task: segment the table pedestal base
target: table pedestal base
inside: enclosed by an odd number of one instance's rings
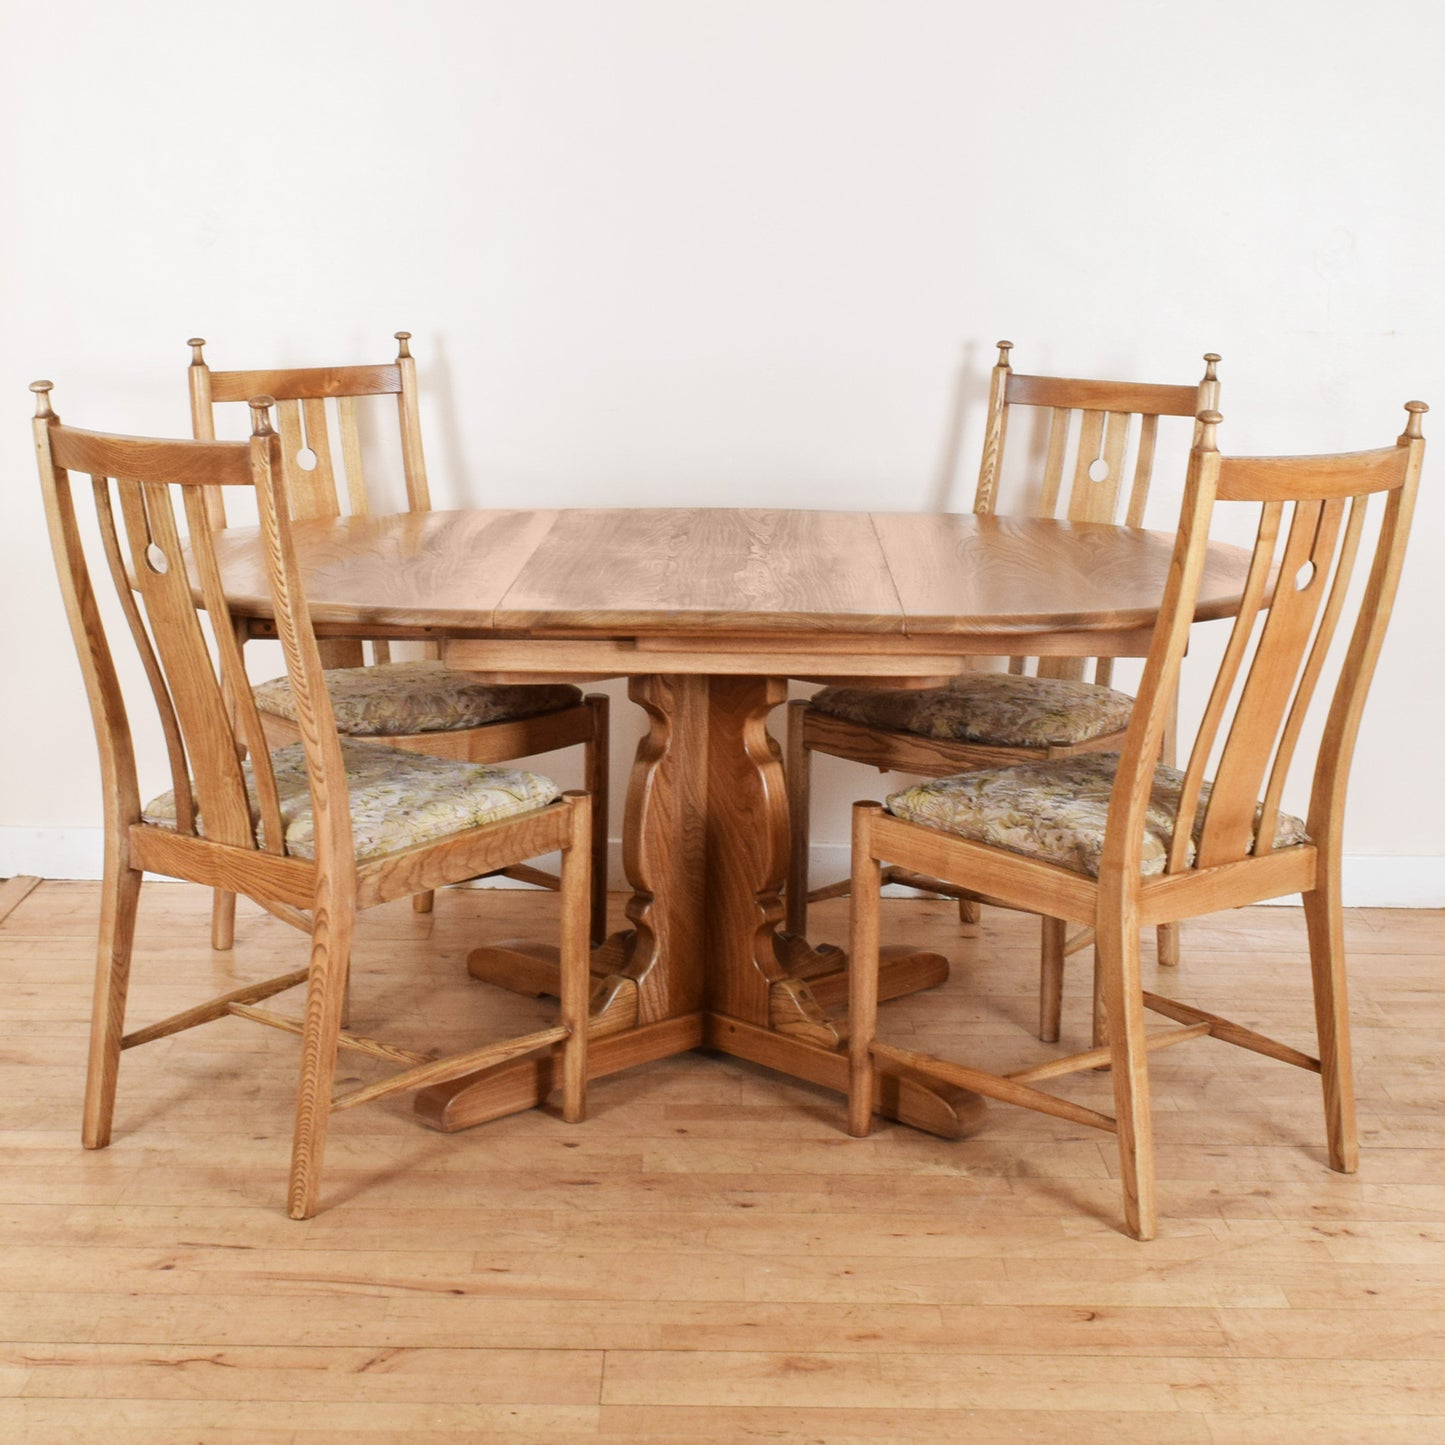
[[[589,1037],[589,1081],[646,1062],[703,1047],[746,1060],[843,1093],[847,1087],[846,1021],[824,1013],[846,1003],[846,955],[832,944],[813,949],[796,937],[779,935],[780,952],[801,969],[800,975],[779,980],[771,990],[769,1025],[761,1026],[715,1013],[685,1015],[651,1024],[638,1024],[636,985],[613,969],[627,947],[627,934],[614,935],[594,951],[592,969],[595,981]],[[560,1083],[560,1052],[555,1047],[419,1093],[414,1111],[422,1121],[443,1132],[455,1132],[541,1104]],[[879,1074],[879,1113],[948,1139],[964,1137],[982,1124],[984,1100],[965,1091]],[[518,941],[475,949],[467,960],[472,976],[525,995],[557,996],[558,968],[555,946]],[[880,973],[879,999],[887,1000],[942,983],[948,977],[948,961],[938,954],[886,949]]]
[[[649,716],[650,730],[640,743],[625,806],[624,865],[634,891],[626,911],[633,928],[608,939],[593,954],[594,993],[589,1034],[589,1079],[703,1045],[842,1092],[846,1091],[846,958],[841,950],[780,933],[789,834],[781,753],[766,731],[766,717],[787,695],[782,679],[731,675],[656,675],[632,678],[629,694]],[[543,1102],[557,1074],[550,1050],[426,1091],[417,1098],[417,1114],[438,1129],[457,1130]],[[880,1083],[880,1111],[936,1134],[957,1138],[978,1126],[983,1100],[956,1090],[885,1076]],[[556,951],[523,943],[476,949],[467,962],[473,975],[520,992],[556,993]],[[941,984],[948,976],[948,961],[936,954],[895,949],[885,952],[879,993],[885,999]]]

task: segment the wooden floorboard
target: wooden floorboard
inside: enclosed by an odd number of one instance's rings
[[[1112,1140],[1060,1120],[993,1105],[978,1135],[951,1143],[885,1123],[866,1141],[845,1136],[840,1098],[738,1062],[697,1053],[595,1083],[586,1125],[567,1127],[550,1107],[453,1136],[420,1127],[401,1098],[336,1118],[317,1219],[295,1224],[283,1212],[296,1041],[233,1019],[125,1055],[113,1146],[88,1154],[77,1142],[99,885],[48,882],[14,900],[0,942],[0,1441],[172,1445],[368,1445],[474,1441],[936,1441],[1201,1442],[1445,1442],[1445,921],[1440,913],[1357,910],[1347,915],[1363,1163],[1353,1178],[1326,1169],[1317,1078],[1204,1039],[1154,1057],[1161,1237],[1143,1246],[1122,1235]],[[481,1034],[544,1024],[550,1004],[501,994],[467,977],[464,956],[478,940],[550,934],[556,900],[538,893],[446,891],[430,916],[396,904],[364,916],[358,933],[353,1027],[418,1047],[461,1047]],[[1029,920],[994,910],[962,928],[951,904],[899,899],[884,904],[885,936],[949,954],[955,975],[942,989],[885,1006],[890,1039],[1004,1069],[1036,1059],[1036,932]],[[1261,907],[1186,924],[1181,968],[1146,967],[1146,984],[1311,1048],[1307,954],[1299,909]],[[233,953],[211,954],[205,891],[155,882],[142,897],[131,1014],[136,1024],[305,961],[301,936],[243,904]],[[1070,978],[1060,1053],[1084,1044],[1087,961]],[[1079,1103],[1109,1108],[1108,1075],[1083,1074],[1064,1086]],[[846,902],[814,910],[818,938],[844,938]],[[362,1079],[374,1065],[347,1058],[342,1070]]]

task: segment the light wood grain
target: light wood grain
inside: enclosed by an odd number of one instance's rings
[[[73,1141],[100,884],[45,882],[0,925],[0,1229],[0,1434],[14,1440],[264,1444],[371,1437],[411,1445],[448,1439],[948,1441],[981,1438],[1094,1442],[1431,1441],[1444,1434],[1441,1144],[1442,914],[1344,910],[1341,923],[1353,957],[1363,1167],[1355,1176],[1328,1174],[1309,1135],[1319,1109],[1314,1079],[1244,1055],[1241,1069],[1220,1069],[1217,1044],[1175,1048],[1157,1059],[1156,1159],[1170,1227],[1143,1251],[1108,1225],[1118,1194],[1091,1130],[1021,1110],[991,1109],[985,1130],[950,1145],[883,1122],[867,1144],[840,1136],[834,1096],[743,1063],[683,1055],[592,1083],[590,1122],[568,1149],[553,1117],[519,1113],[466,1136],[427,1132],[396,1101],[336,1118],[327,1173],[337,1205],[302,1225],[279,1212],[293,1043],[236,1021],[128,1058],[113,1147],[86,1154]],[[405,1003],[404,1038],[417,1045],[480,1020],[490,991],[466,979],[456,961],[479,933],[552,933],[555,895],[462,891],[426,918],[400,900],[361,916],[353,955],[355,1024],[364,1031]],[[995,910],[966,938],[947,903],[884,899],[881,935],[950,951],[957,968],[942,989],[885,1006],[896,1027],[922,1050],[946,1051],[966,1028],[981,1061],[1006,1071],[1023,1058],[1033,1012],[1031,920]],[[1181,969],[1215,1001],[1247,988],[1264,1003],[1301,990],[1308,972],[1299,908],[1252,908],[1189,923]],[[185,1000],[175,962],[194,955],[209,907],[201,889],[155,882],[144,891],[136,933],[136,996],[159,1013]],[[236,954],[215,961],[218,989],[304,963],[304,940],[242,902]],[[520,1034],[545,1022],[549,1006],[503,995],[487,1013]],[[1088,1037],[1087,989],[1065,995],[1065,1034]],[[1069,1096],[1108,1107],[1108,1076],[1079,1075]],[[819,927],[841,937],[844,904],[817,905]],[[1146,986],[1173,982],[1145,950]],[[1210,1108],[1170,1108],[1169,1093]]]
[[[1345,788],[1353,743],[1398,584],[1423,457],[1422,403],[1410,402],[1405,431],[1394,446],[1346,458],[1273,458],[1264,466],[1219,455],[1217,411],[1201,411],[1166,593],[1115,773],[1096,874],[886,814],[874,803],[855,808],[849,1130],[866,1135],[872,1111],[872,1071],[881,1062],[1044,1112],[1073,1111],[1066,1116],[1115,1132],[1126,1229],[1141,1241],[1156,1234],[1154,1116],[1145,1009],[1155,1010],[1238,1048],[1321,1075],[1330,1168],[1351,1174],[1359,1161],[1339,879]],[[878,1040],[877,976],[880,965],[874,920],[884,860],[1050,917],[1082,920],[1094,927],[1098,996],[1115,1102],[1112,1117],[1026,1089],[1019,1080],[1055,1071],[981,1075],[977,1067]],[[1201,912],[1296,892],[1304,899],[1317,1048],[1313,1055],[1208,1007],[1181,1004],[1141,984],[1140,928]],[[1216,505],[1250,503],[1258,528],[1249,586],[1185,770],[1160,877],[1143,875],[1143,842],[1156,788],[1156,764],[1174,717],[1174,702]],[[1337,627],[1348,613],[1348,637],[1312,770],[1307,836],[1275,844],[1279,798]],[[1382,514],[1372,544],[1361,546],[1362,517],[1371,500]],[[1268,612],[1262,619],[1263,577],[1279,574]],[[1351,592],[1353,568],[1364,556],[1367,585]],[[1230,1002],[1230,1010],[1253,1002],[1253,991]]]
[[[204,356],[204,340],[192,337],[188,376],[195,437],[213,439],[216,429],[215,406],[266,394],[277,399],[281,465],[293,522],[365,518],[375,511],[361,413],[371,398],[393,398],[407,516],[425,516],[431,505],[421,431],[416,362],[410,351],[410,332],[397,332],[398,355],[391,365],[212,372]],[[360,740],[420,753],[489,764],[511,762],[564,747],[579,746],[598,821],[593,844],[593,873],[605,877],[608,824],[607,699],[600,693],[576,704],[528,713],[486,726],[449,728],[377,738],[374,734],[352,733]],[[361,667],[366,661],[363,639],[369,643],[373,663],[390,662],[389,639],[364,637],[353,619],[344,635],[324,639],[320,651],[327,668]],[[231,947],[233,902],[218,893],[212,928],[213,948]],[[300,732],[289,719],[269,714],[262,718],[271,746],[297,742]],[[239,580],[240,590],[264,601],[269,594],[269,581],[263,571]],[[598,944],[606,932],[600,897],[594,899],[591,934]],[[225,519],[220,494],[213,488],[206,504],[214,526]],[[418,911],[431,911],[433,894],[423,890],[414,899]],[[440,650],[435,639],[427,637],[422,655],[435,659]],[[242,639],[259,630],[249,618],[239,628]],[[558,887],[556,875],[548,875],[548,886]]]
[[[561,514],[507,592],[494,625],[538,631],[694,632],[721,629],[730,632],[787,629],[817,633],[897,632],[901,627],[894,582],[867,514],[750,509],[571,510]]]
[[[1173,551],[1173,534],[1095,524],[1011,516],[879,514],[876,518],[880,543],[890,560],[911,635],[983,632],[1033,634],[1055,629],[1085,633],[1145,631],[1153,627]],[[1241,550],[1219,546],[1202,586],[1195,620],[1231,615],[1237,604],[1243,557]],[[925,533],[931,540],[920,549],[918,542]]]
[[[440,512],[297,524],[298,555],[318,622],[468,636],[518,629],[569,634],[579,642],[632,637],[672,640],[682,652],[694,638],[745,653],[754,637],[770,671],[792,673],[790,652],[816,657],[818,639],[836,638],[841,654],[819,672],[846,673],[849,648],[884,654],[901,634],[961,649],[987,639],[995,649],[1053,633],[1064,650],[1131,633],[1136,650],[1145,644],[1163,591],[1173,541],[1170,534],[1024,518],[943,514],[587,509],[568,512]],[[228,594],[237,610],[264,617],[268,610],[253,533],[236,527],[218,548]],[[1199,618],[1230,616],[1242,592],[1246,551],[1221,544],[1211,550],[1198,605]],[[701,653],[691,667],[666,670],[711,671]],[[791,630],[795,637],[769,642],[770,635]]]
[[[1206,353],[1204,376],[1192,387],[1019,374],[1012,369],[1012,343],[1004,341],[991,376],[987,416],[973,510],[978,536],[959,530],[952,558],[931,553],[917,560],[893,519],[880,519],[880,536],[900,578],[900,596],[913,619],[911,631],[934,630],[951,615],[964,629],[982,604],[1008,596],[1020,611],[1003,620],[1021,629],[1007,667],[1013,674],[1110,684],[1114,657],[1140,649],[1112,639],[1140,627],[1135,606],[1152,616],[1163,582],[1129,599],[1112,569],[1123,566],[1134,580],[1156,572],[1160,558],[1094,555],[1101,542],[1112,551],[1122,542],[1113,524],[1126,523],[1128,541],[1147,549],[1170,544],[1140,530],[1152,482],[1161,417],[1191,420],[1218,402],[1217,353]],[[810,805],[811,754],[816,750],[863,765],[936,777],[1018,761],[1118,750],[1123,733],[1091,736],[1075,744],[1019,748],[1000,740],[926,739],[805,708],[789,714],[790,789],[794,816],[805,816]],[[1049,920],[1041,924],[1040,1039],[1054,1040],[1065,956],[1078,948]],[[1031,419],[1018,409],[1034,408],[1048,431],[1041,476],[1035,455],[1019,489],[1004,500],[1002,484],[1008,427]],[[824,895],[809,887],[806,826],[794,830],[787,905],[788,931],[804,933],[809,902]],[[1014,536],[1026,512],[1031,519],[1057,520],[1076,529],[1072,534],[1031,534],[1021,548]],[[1025,637],[1046,632],[1051,623],[1078,645],[1067,655],[1051,643],[1032,656]],[[940,882],[937,890],[958,897],[961,921],[975,921],[980,903],[975,890]],[[1177,933],[1166,923],[1160,937],[1161,958],[1178,958]],[[1092,631],[1099,639],[1091,660],[1084,653]],[[957,519],[936,519],[942,527],[954,527]]]
[[[1015,651],[1021,643],[1062,655],[1143,652],[1167,570],[1168,539],[1101,526],[1083,535],[1050,520],[980,536],[979,519],[755,510],[587,509],[567,513],[463,512],[299,523],[294,535],[319,626],[448,639],[451,662],[524,676],[563,673],[626,674],[650,724],[635,761],[623,826],[624,866],[635,890],[625,937],[616,940],[605,1026],[639,1029],[693,1017],[711,999],[707,1027],[722,1046],[804,1077],[841,1081],[841,1053],[825,1067],[813,1056],[821,1045],[839,1049],[847,1029],[811,989],[807,947],[790,952],[778,935],[788,809],[779,765],[763,728],[783,676],[954,671],[967,653]],[[539,1100],[543,1071],[511,1065],[422,1096],[418,1111],[441,1128],[462,1128]],[[904,578],[948,573],[962,535],[996,564],[979,567],[985,585],[936,604],[964,608],[936,632],[899,602]],[[948,1089],[920,1102],[926,1088],[884,1092],[884,1106],[951,1137],[968,1128],[975,1111]],[[243,528],[220,536],[231,605],[264,619],[253,557]],[[1017,592],[1020,570],[1045,571],[1083,548],[1077,570],[1099,568],[1086,613],[1062,591]],[[1237,607],[1248,554],[1222,546],[1210,551],[1210,583],[1200,609]],[[476,974],[501,981],[515,974],[509,962],[482,949],[471,954]],[[941,978],[941,962],[889,966],[899,981]],[[637,1059],[656,1057],[656,1041],[638,1046]],[[897,542],[892,557],[879,536],[885,529]]]
[[[486,631],[494,626],[499,603],[559,514],[547,511],[470,511],[387,514],[299,524],[296,533],[313,615],[318,626],[335,623],[353,630],[383,628]],[[216,550],[233,608],[245,615],[269,619],[271,606],[255,529],[235,526],[217,536]]]
[[[111,1142],[122,1052],[153,1047],[202,1025],[244,1017],[300,1034],[300,1057],[287,1203],[292,1219],[308,1219],[319,1206],[322,1163],[331,1114],[403,1089],[414,1090],[544,1046],[561,1055],[565,1119],[581,1121],[586,1078],[586,1019],[590,985],[585,921],[590,905],[591,801],[576,793],[509,818],[357,859],[343,755],[292,544],[289,496],[268,397],[252,399],[253,433],[249,442],[138,440],[75,432],[59,424],[46,383],[36,383],[35,441],[41,488],[60,586],[90,702],[104,782],[105,856],[81,1135],[86,1148],[103,1149]],[[409,1065],[386,1080],[336,1091],[337,1054],[345,1035],[352,935],[359,910],[555,851],[562,853],[561,1023],[477,1048],[474,1041],[433,1059],[362,1034],[348,1041],[357,1049]],[[250,897],[310,935],[307,967],[219,993],[192,958],[176,974],[191,983],[193,998],[149,1025],[126,1028],[136,916],[146,867]],[[274,616],[295,704],[313,815],[308,857],[290,856],[279,804],[276,771],[241,658],[243,632],[224,595],[214,553],[208,497],[247,471],[251,477]],[[173,823],[142,811],[128,713],[92,578],[108,574],[117,591],[124,627],[139,652],[172,769]],[[306,989],[300,1018],[252,1006],[299,985]],[[97,519],[99,563],[89,561],[75,498],[85,496]],[[103,468],[85,485],[69,468]]]

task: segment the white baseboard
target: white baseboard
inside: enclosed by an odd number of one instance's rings
[[[1346,855],[1343,867],[1344,903],[1351,907],[1445,908],[1445,856],[1393,855]],[[101,829],[30,828],[0,828],[0,879],[22,874],[61,879],[95,879],[101,877],[103,846]],[[814,844],[810,850],[810,875],[817,883],[845,876],[848,869],[848,845]],[[625,887],[619,839],[609,841],[608,884],[613,890]],[[488,880],[488,886],[514,886],[507,880]]]

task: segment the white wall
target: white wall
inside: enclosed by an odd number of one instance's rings
[[[1382,444],[1397,433],[1407,397],[1437,403],[1426,434],[1445,431],[1445,288],[1439,284],[1445,200],[1438,178],[1445,11],[1430,4],[1268,0],[1195,7],[1140,0],[1000,6],[929,0],[587,0],[346,0],[226,7],[161,0],[133,6],[4,0],[2,304],[0,571],[5,745],[0,750],[0,873],[81,871],[95,849],[98,782],[84,701],[50,568],[27,437],[30,379],[53,377],[60,415],[82,426],[184,435],[186,337],[203,334],[217,366],[385,359],[397,327],[415,332],[436,504],[761,503],[827,507],[968,506],[993,340],[1010,336],[1019,368],[1190,382],[1206,349],[1222,351],[1226,450],[1285,451]],[[1358,900],[1445,902],[1440,766],[1445,546],[1440,457],[1432,459],[1399,611],[1361,743],[1348,839]],[[845,798],[878,789],[877,777],[825,766],[820,841],[843,843]],[[631,740],[620,718],[619,786]]]

